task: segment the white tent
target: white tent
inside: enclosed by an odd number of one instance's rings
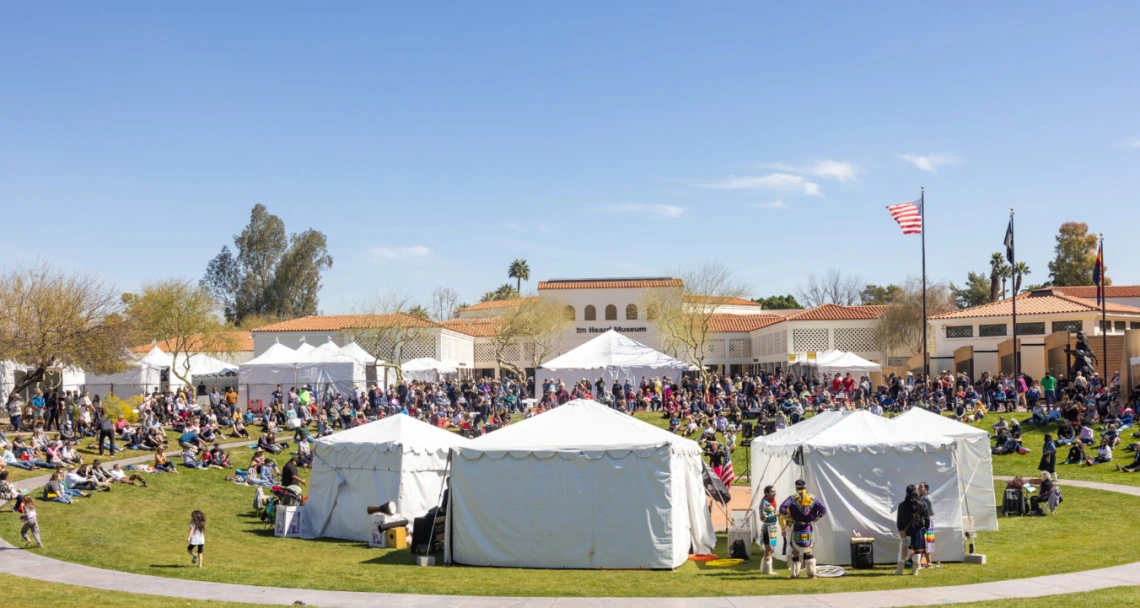
[[[117,397],[124,398],[148,394],[161,387],[161,368],[141,361],[137,361],[130,364],[125,371],[119,373],[107,375],[87,375],[85,388],[93,395],[105,395],[113,392]]]
[[[957,440],[948,436],[925,432],[903,433],[891,422],[865,411],[824,413],[769,436],[755,439],[752,444],[752,493],[757,498],[766,485],[775,485],[779,502],[793,493],[795,479],[805,479],[809,489],[827,506],[828,514],[815,525],[814,554],[821,563],[843,565],[850,564],[850,540],[853,531],[877,539],[876,562],[893,563],[897,557],[898,535],[895,522],[897,506],[905,495],[905,486],[923,481],[930,483],[937,538],[935,558],[942,561],[961,561],[964,556],[962,515],[964,500],[957,470]]]
[[[938,433],[957,439],[957,459],[959,482],[965,493],[964,515],[973,517],[976,530],[998,530],[997,510],[992,467],[992,455],[987,431],[970,426],[916,407],[891,420],[892,425],[900,428],[900,434]]]
[[[453,363],[438,360],[428,357],[409,360],[401,365],[401,369],[404,379],[408,381],[435,382],[448,375],[455,375],[459,369]]]
[[[244,386],[248,398],[255,401],[259,400],[267,407],[271,402],[271,395],[277,385],[281,385],[284,391],[307,384],[312,386],[319,396],[330,384],[339,394],[351,394],[355,388],[362,387],[365,381],[364,364],[348,355],[340,352],[338,347],[330,342],[318,349],[307,344],[302,345],[302,349],[294,350],[276,342],[261,355],[241,365],[239,373],[240,383]]]
[[[551,411],[488,434],[453,449],[445,553],[447,562],[486,566],[554,568],[623,568],[672,569],[684,564],[692,546],[697,553],[709,552],[716,542],[702,482],[701,450],[698,444],[589,400],[575,400]]]
[[[370,383],[374,382],[378,384],[382,389],[387,390],[389,383],[389,377],[394,383],[395,375],[393,370],[390,375],[391,368],[382,364],[388,363],[381,359],[379,360],[373,355],[360,346],[354,341],[341,347],[341,352],[359,361],[365,367],[366,381]]]
[[[851,373],[856,379],[860,376],[869,374],[873,372],[881,372],[882,368],[880,364],[867,360],[853,353],[835,350],[821,352],[816,361],[816,365],[820,374],[827,373],[833,375]]]
[[[440,500],[450,448],[468,442],[457,434],[442,430],[403,414],[398,414],[320,439],[315,441],[312,473],[302,526],[302,537],[307,538],[328,537],[365,542],[371,539],[370,520],[365,507],[394,501],[398,512],[411,519],[422,515]]]
[[[191,382],[195,382],[195,378],[207,376],[215,376],[230,373],[236,374],[239,370],[238,366],[221,360],[202,353],[180,353],[176,361],[173,353],[165,352],[156,345],[145,355],[139,360],[142,365],[150,367],[169,370],[168,379],[170,386],[174,388],[185,384],[176,374],[188,375]],[[187,360],[189,365],[187,374]]]
[[[609,387],[615,380],[622,381],[627,378],[637,381],[642,377],[669,376],[676,380],[684,371],[696,370],[693,366],[666,355],[613,330],[610,330],[562,355],[542,364],[536,372],[536,386],[541,386],[546,380],[561,378],[568,384],[585,378],[593,382],[602,377]]]

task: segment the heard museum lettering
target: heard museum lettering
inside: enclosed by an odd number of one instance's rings
[[[576,327],[576,334],[601,334],[612,329],[620,333],[630,333],[647,332],[648,328],[644,327],[625,327],[616,326],[612,327]]]

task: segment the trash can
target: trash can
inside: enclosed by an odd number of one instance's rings
[[[857,537],[851,539],[851,544],[850,561],[852,569],[873,569],[874,565],[874,538],[869,538]]]

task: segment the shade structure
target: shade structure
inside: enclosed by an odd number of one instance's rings
[[[177,360],[172,353],[165,352],[156,346],[141,358],[139,362],[148,367],[170,370],[168,380],[171,387],[183,386],[185,383],[179,378],[177,374],[187,375],[191,383],[195,382],[194,378],[210,376],[214,377],[230,373],[237,373],[239,369],[237,365],[229,363],[202,353],[179,353]]]
[[[881,372],[882,368],[880,364],[870,361],[850,352],[831,350],[819,354],[816,363],[819,373],[838,374],[850,373],[856,377],[876,372]]]
[[[612,329],[560,356],[543,363],[536,372],[536,384],[540,386],[548,379],[562,379],[567,383],[587,379],[594,383],[601,377],[609,387],[615,380],[621,382],[628,378],[636,382],[642,377],[669,376],[676,379],[685,371],[696,370],[694,366],[669,356],[613,330]]]
[[[964,514],[973,518],[975,529],[989,531],[998,530],[997,506],[993,479],[992,460],[988,432],[916,407],[891,420],[892,424],[903,434],[938,433],[957,439],[957,459],[959,482],[965,495]]]
[[[413,359],[405,362],[401,365],[401,371],[405,381],[436,382],[447,376],[456,374],[458,369],[453,362],[440,361],[429,357]]]
[[[121,398],[126,398],[148,394],[160,388],[162,368],[139,361],[130,364],[127,369],[119,373],[107,375],[87,374],[85,388],[93,395],[104,395],[112,393]]]
[[[854,532],[877,539],[876,562],[893,563],[897,555],[898,533],[896,526],[897,505],[905,497],[905,486],[925,481],[930,485],[938,540],[935,546],[935,558],[942,561],[961,561],[965,555],[962,516],[964,497],[957,470],[957,439],[934,433],[902,433],[889,421],[865,411],[825,413],[768,436],[752,440],[752,487],[755,504],[766,485],[776,486],[779,502],[792,494],[795,480],[805,479],[808,489],[828,507],[828,514],[815,525],[814,555],[820,563],[842,565],[850,564],[850,540]]]
[[[695,443],[591,401],[576,400],[550,411],[453,448],[445,556],[448,562],[484,566],[593,569],[604,568],[674,569],[685,562],[691,546],[698,553],[709,552],[716,541],[701,479],[702,464],[700,447]]]
[[[301,349],[294,350],[276,342],[261,355],[241,365],[239,373],[240,382],[245,388],[249,399],[269,405],[276,386],[281,385],[283,391],[306,385],[311,385],[319,396],[330,387],[339,394],[348,395],[365,384],[364,364],[351,356],[340,352],[340,348],[330,341],[317,348],[305,343]]]
[[[314,441],[312,474],[301,534],[305,538],[327,537],[366,542],[371,538],[370,519],[365,507],[391,502],[396,502],[397,511],[410,519],[420,516],[439,502],[446,473],[449,449],[469,441],[457,435],[402,414],[389,417]]]

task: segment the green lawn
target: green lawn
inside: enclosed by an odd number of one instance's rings
[[[690,562],[673,572],[629,571],[565,571],[452,567],[418,568],[410,552],[367,548],[367,544],[332,540],[310,541],[274,538],[270,527],[255,520],[251,507],[253,489],[224,482],[225,472],[213,470],[150,475],[150,488],[121,487],[69,505],[40,502],[39,514],[48,556],[98,567],[168,577],[272,586],[359,591],[480,595],[595,597],[720,596],[887,589],[961,584],[1068,572],[1140,561],[1140,544],[1120,543],[1109,553],[1087,543],[1087,528],[1076,523],[1091,521],[1104,512],[1106,493],[1067,487],[1060,515],[1044,518],[1003,518],[1000,532],[983,533],[977,547],[990,559],[987,566],[953,564],[912,577],[892,577],[893,568],[884,566],[872,571],[852,571],[846,578],[811,581],[759,576],[759,559],[740,567],[721,569]],[[192,568],[185,552],[186,525],[192,509],[202,509],[208,516],[208,561],[205,569]],[[1,514],[0,536],[19,545],[19,520],[14,514]],[[1112,495],[1114,511],[1131,512],[1140,509],[1140,498]],[[1140,532],[1140,521],[1128,517],[1115,532],[1126,539]],[[245,463],[250,450],[234,450],[236,463]],[[717,551],[725,552],[723,538]]]

